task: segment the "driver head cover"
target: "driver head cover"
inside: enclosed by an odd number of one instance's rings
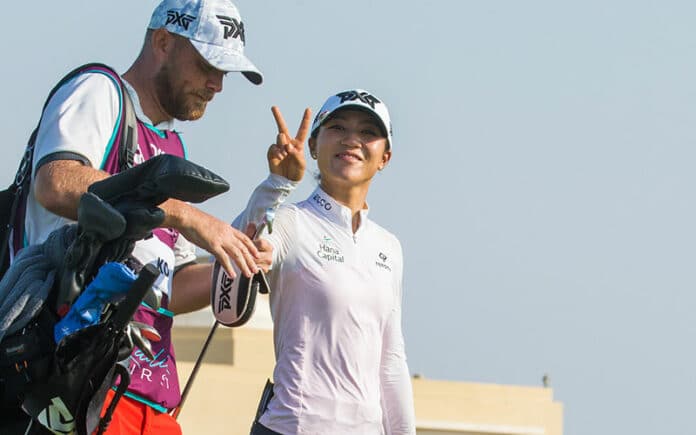
[[[224,326],[235,327],[245,324],[251,317],[254,311],[257,291],[267,292],[269,287],[263,272],[259,272],[250,279],[244,276],[236,264],[232,263],[236,278],[232,279],[225,271],[218,262],[215,262],[213,272],[211,294],[211,306],[216,320]]]

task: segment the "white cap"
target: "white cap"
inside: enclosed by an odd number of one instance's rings
[[[256,67],[243,53],[245,44],[245,29],[237,8],[228,0],[163,0],[153,12],[148,28],[153,29],[165,28],[169,32],[180,35],[188,39],[204,59],[217,69],[224,71],[238,71],[243,73],[248,80],[257,85],[261,84],[263,79],[262,75]]]
[[[374,116],[380,121],[383,131],[387,136],[389,147],[392,148],[392,130],[389,112],[385,104],[371,93],[361,89],[353,89],[338,93],[328,98],[318,113],[313,122],[311,129],[311,134],[313,134],[331,114],[340,109],[349,107],[366,111]]]

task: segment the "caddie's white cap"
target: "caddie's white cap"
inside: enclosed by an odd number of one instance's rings
[[[180,35],[187,38],[206,61],[216,68],[223,71],[238,71],[243,73],[248,80],[257,85],[262,84],[263,76],[253,63],[244,55],[245,37],[245,29],[237,8],[230,0],[163,0],[153,12],[148,28],[153,29],[165,28],[169,32]]]
[[[392,129],[389,112],[385,104],[375,96],[367,91],[360,89],[353,89],[338,93],[328,98],[318,113],[313,122],[311,129],[311,134],[313,134],[331,114],[340,109],[349,107],[365,111],[373,115],[379,120],[383,131],[386,135],[390,149],[393,145],[392,140]]]

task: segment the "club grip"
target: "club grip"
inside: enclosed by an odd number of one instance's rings
[[[113,318],[113,327],[117,330],[124,328],[133,316],[147,292],[153,285],[160,274],[159,270],[153,264],[147,264],[141,270],[136,280],[134,281],[125,298],[119,305]]]

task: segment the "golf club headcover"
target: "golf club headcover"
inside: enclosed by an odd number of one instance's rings
[[[155,207],[168,198],[173,198],[188,202],[199,203],[229,190],[229,185],[222,177],[203,167],[179,157],[171,155],[164,154],[155,157],[127,170],[92,184],[88,190],[118,208],[117,202],[122,201],[128,202],[145,203]]]
[[[123,234],[127,226],[127,222],[123,215],[111,205],[92,193],[86,192],[81,197],[78,206],[78,227],[80,233],[88,233],[93,234],[98,241],[103,242],[115,239]]]
[[[122,235],[126,227],[126,220],[115,208],[95,195],[88,192],[82,195],[78,207],[78,217],[77,232],[64,253],[63,260],[63,266],[57,272],[57,278],[58,282],[53,310],[61,316],[65,315],[69,307],[84,289],[86,283],[90,279],[94,264],[104,243],[109,240],[116,239]]]
[[[233,267],[237,277],[232,280],[218,262],[215,262],[213,270],[211,297],[211,306],[216,320],[224,326],[237,327],[246,323],[251,317],[254,311],[257,292],[268,293],[270,288],[264,273],[260,271],[250,279],[245,277],[233,262]]]

